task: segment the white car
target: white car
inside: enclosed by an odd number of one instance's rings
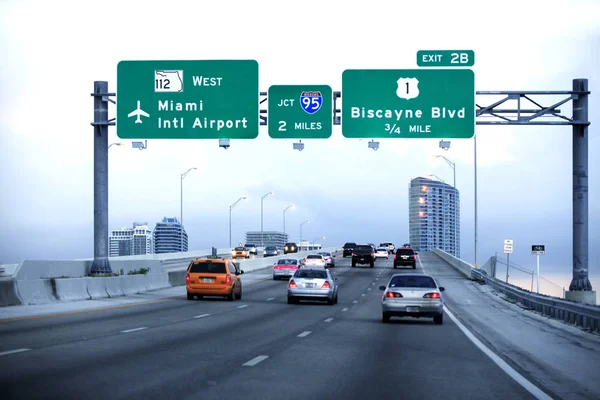
[[[389,252],[387,248],[383,248],[381,247],[376,249],[375,256],[376,259],[381,258],[385,258],[387,259],[389,255]]]
[[[308,255],[304,260],[303,266],[307,268],[318,267],[326,268],[326,262],[325,258],[321,255],[314,254],[316,255]]]

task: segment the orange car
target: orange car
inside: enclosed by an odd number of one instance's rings
[[[250,252],[246,247],[242,246],[237,246],[239,247],[235,247],[232,251],[232,259],[236,259],[241,257],[246,259],[250,258]]]
[[[242,283],[240,275],[244,273],[231,260],[205,258],[207,259],[197,259],[191,262],[187,271],[186,280],[187,300],[193,300],[195,295],[200,299],[204,296],[225,296],[231,301],[242,298]]]

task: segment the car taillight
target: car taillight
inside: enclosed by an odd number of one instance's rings
[[[423,298],[427,298],[438,299],[441,297],[439,293],[435,292],[431,292],[424,295]]]
[[[323,289],[327,289],[331,288],[331,287],[328,281],[325,281],[323,285],[322,286]]]
[[[225,280],[226,285],[230,285],[232,281],[231,277],[230,275],[226,275],[226,282]]]
[[[289,283],[289,287],[292,288],[297,288],[297,286],[295,282],[293,281],[295,280],[291,280]]]
[[[417,256],[415,255],[413,255],[415,262],[417,260]]]
[[[187,283],[188,282],[189,283],[191,278],[190,277],[190,276],[191,275],[187,274],[185,279]]]
[[[395,253],[393,257],[395,261],[396,258],[396,254]]]
[[[404,297],[400,294],[402,293],[393,292],[387,292],[385,296],[385,297],[390,298],[401,298]]]
[[[353,252],[351,256],[354,257],[356,256]]]

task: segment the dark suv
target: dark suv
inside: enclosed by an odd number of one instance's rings
[[[356,243],[351,242],[347,242],[343,247],[343,257],[349,256],[353,255],[352,254],[353,249],[357,246]]]
[[[358,264],[369,264],[370,268],[374,268],[375,259],[374,256],[374,249],[369,245],[358,245],[353,248],[352,254],[352,267],[354,268]]]
[[[417,253],[411,248],[398,248],[394,256],[394,268],[397,268],[399,266],[412,266],[413,269],[416,269],[416,265]]]
[[[296,253],[298,252],[298,248],[297,244],[293,242],[289,242],[284,245],[284,254],[292,253]]]

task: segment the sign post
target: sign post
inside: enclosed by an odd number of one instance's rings
[[[259,104],[258,63],[254,60],[188,60],[178,61],[164,60],[162,61],[120,61],[117,68],[117,112],[116,125],[118,137],[124,139],[255,139],[259,134]]]
[[[537,261],[536,273],[537,277],[537,292],[539,295],[540,287],[540,255],[544,255],[545,253],[545,245],[532,245],[532,255],[536,255]]]
[[[509,255],[513,253],[513,240],[511,239],[506,239],[504,242],[504,252],[507,256],[507,260],[506,279],[506,283],[508,283],[509,275]]]
[[[475,75],[471,69],[409,69],[407,70],[345,70],[342,75],[342,135],[347,138],[443,138],[472,138],[475,132]]]

